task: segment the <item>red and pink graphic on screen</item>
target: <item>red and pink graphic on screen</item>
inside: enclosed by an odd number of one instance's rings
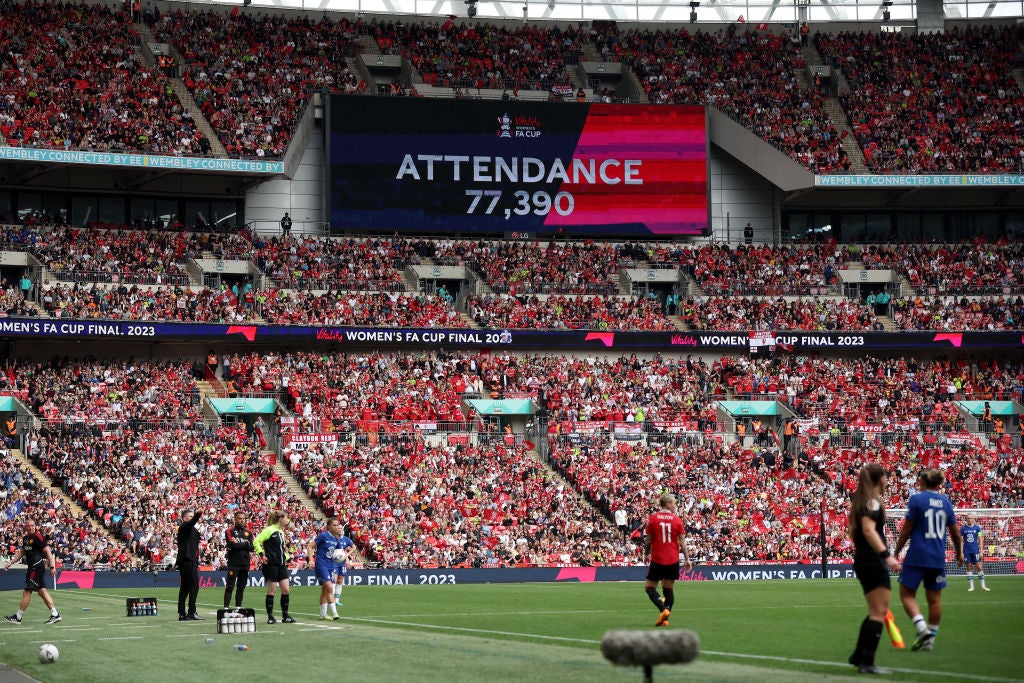
[[[643,223],[653,234],[674,234],[703,231],[709,224],[707,181],[707,133],[705,108],[696,106],[591,105],[572,160],[601,163],[605,159],[637,160],[633,180],[640,179],[641,183],[593,184],[565,182],[560,189],[574,195],[576,207],[570,216],[548,215],[545,224],[584,225]]]

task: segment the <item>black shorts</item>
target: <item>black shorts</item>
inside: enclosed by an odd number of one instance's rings
[[[267,582],[278,582],[289,579],[290,575],[288,568],[285,566],[281,566],[264,564],[261,568],[264,577]]]
[[[241,582],[243,585],[247,582],[249,570],[249,564],[234,566],[228,564],[227,571],[228,583]]]
[[[855,559],[853,566],[858,579],[861,584],[864,595],[877,588],[883,588],[891,590],[891,579],[888,568],[881,559],[876,556],[872,558]]]
[[[680,571],[680,564],[677,562],[670,564],[659,564],[651,561],[646,578],[649,581],[657,582],[663,580],[670,580],[674,581],[679,579]]]
[[[36,592],[46,587],[45,581],[46,575],[46,566],[42,561],[27,569],[26,580],[24,588],[25,591]]]

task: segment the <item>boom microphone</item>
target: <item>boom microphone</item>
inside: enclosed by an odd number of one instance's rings
[[[601,649],[603,656],[614,664],[624,666],[643,666],[645,675],[645,681],[650,681],[652,666],[659,664],[689,663],[698,657],[700,649],[699,638],[696,633],[686,630],[633,631],[628,630],[607,631],[601,641]]]

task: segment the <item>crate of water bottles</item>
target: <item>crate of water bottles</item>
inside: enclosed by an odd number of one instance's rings
[[[217,632],[222,634],[239,633],[252,633],[256,631],[255,624],[255,610],[251,608],[235,608],[233,609],[219,609],[217,612]]]
[[[136,598],[132,597],[126,599],[126,617],[158,616],[158,603],[155,597]]]

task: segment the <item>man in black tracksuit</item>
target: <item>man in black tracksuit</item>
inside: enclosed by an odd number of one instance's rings
[[[180,574],[180,585],[178,597],[178,607],[179,621],[195,621],[202,620],[196,612],[196,604],[199,586],[198,568],[200,535],[195,526],[202,516],[202,511],[194,511],[190,509],[184,509],[181,514],[182,522],[177,531],[177,557],[175,565]],[[188,600],[188,610],[186,613],[186,596]]]
[[[225,536],[227,551],[227,572],[226,587],[224,595],[224,609],[229,608],[233,589],[237,586],[235,594],[235,607],[241,607],[248,578],[254,536],[247,526],[245,515],[242,511],[236,511],[234,515],[234,525],[226,531]]]

